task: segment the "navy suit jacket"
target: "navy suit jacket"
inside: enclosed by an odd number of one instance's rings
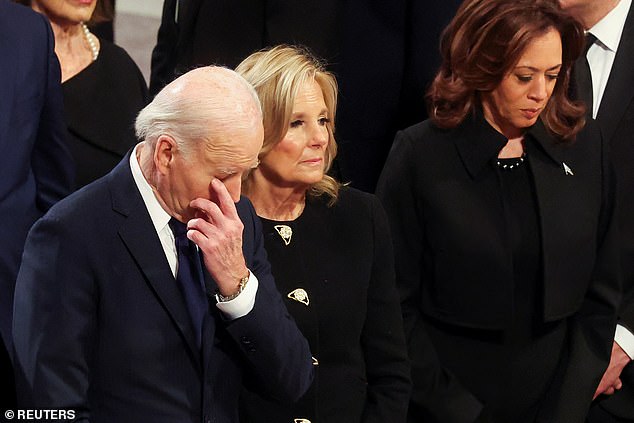
[[[5,346],[11,352],[11,322],[14,287],[23,247],[29,228],[51,206],[70,192],[73,174],[73,161],[65,146],[66,129],[63,117],[63,107],[59,64],[54,53],[54,41],[48,21],[42,16],[23,6],[0,0],[0,151],[0,237],[2,241],[0,249],[0,332]]]
[[[172,274],[157,234],[131,173],[128,154],[112,172],[63,200],[35,224],[28,237],[16,287],[14,333],[19,404],[30,408],[73,409],[80,421],[105,422],[211,422],[220,423],[237,422],[237,403],[243,377],[266,389],[268,394],[288,401],[297,399],[307,390],[312,378],[312,362],[308,345],[288,313],[275,286],[263,246],[260,224],[250,203],[245,198],[236,205],[244,225],[243,248],[248,267],[258,277],[259,285],[254,308],[244,317],[226,322],[212,301],[204,322],[202,351],[197,348],[191,321],[183,298]],[[206,274],[208,291],[215,289],[212,279]]]

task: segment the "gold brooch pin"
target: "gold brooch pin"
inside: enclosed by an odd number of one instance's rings
[[[307,293],[304,289],[300,288],[297,288],[289,293],[287,296],[289,298],[304,304],[304,305],[308,306],[309,304],[309,298]]]
[[[290,244],[292,236],[292,228],[286,225],[275,225],[274,228],[283,240],[286,246]]]

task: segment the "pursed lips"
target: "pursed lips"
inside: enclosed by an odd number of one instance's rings
[[[319,163],[323,160],[321,157],[317,157],[315,158],[306,159],[301,161],[300,162],[300,163],[313,164]]]
[[[520,109],[521,113],[523,114],[525,118],[532,119],[533,119],[539,115],[543,109],[544,108],[522,108],[524,109]]]

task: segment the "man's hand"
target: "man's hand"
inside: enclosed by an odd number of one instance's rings
[[[216,202],[201,198],[197,198],[190,203],[190,207],[197,210],[197,217],[188,222],[188,238],[198,245],[203,254],[205,266],[218,285],[218,289],[223,296],[230,296],[238,291],[240,280],[248,274],[242,249],[243,224],[239,217],[234,203],[227,189],[221,181],[214,179],[211,184],[212,198],[215,193]]]
[[[616,341],[613,345],[610,362],[597,388],[593,398],[594,399],[600,395],[612,395],[617,390],[621,389],[622,385],[620,378],[621,373],[623,369],[631,360],[621,347],[620,347]]]

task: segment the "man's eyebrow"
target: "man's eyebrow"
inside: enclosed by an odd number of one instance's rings
[[[228,167],[221,167],[217,170],[219,174],[220,174],[228,176],[231,175],[238,173],[242,170],[242,168]],[[260,159],[256,159],[246,166],[246,169],[253,169],[257,167],[260,163]]]

